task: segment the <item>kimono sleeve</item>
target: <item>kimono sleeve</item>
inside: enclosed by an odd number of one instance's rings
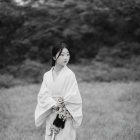
[[[49,92],[50,92],[47,86],[46,81],[46,77],[45,75],[43,76],[43,80],[38,96],[37,101],[37,105],[35,111],[35,123],[36,127],[38,127],[42,125],[46,119],[47,117],[51,112],[52,105],[53,107],[56,103],[56,102],[53,98],[49,96]]]
[[[82,100],[79,90],[76,78],[74,73],[70,76],[69,81],[67,87],[68,87],[67,90],[68,93],[66,99],[67,104],[66,107],[69,111],[73,118],[73,126],[76,128],[78,128],[81,124],[83,116],[82,113]]]

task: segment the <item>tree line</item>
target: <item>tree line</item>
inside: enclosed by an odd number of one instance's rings
[[[100,61],[105,60],[106,57],[109,57],[113,59],[129,59],[133,56],[139,56],[140,54],[140,1],[136,0],[76,0],[78,1],[70,0],[48,0],[43,2],[45,3],[40,3],[36,0],[31,1],[27,4],[23,6],[18,5],[8,0],[6,1],[0,1],[0,68],[3,68],[9,65],[16,65],[26,60],[27,59],[36,60],[42,63],[50,61],[51,46],[55,43],[60,40],[64,40],[70,47],[72,51],[72,62],[76,62],[82,58],[89,59],[95,59]]]

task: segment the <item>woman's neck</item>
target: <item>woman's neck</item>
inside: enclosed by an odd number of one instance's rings
[[[64,66],[63,66],[56,64],[54,67],[54,71],[58,73],[59,73]]]

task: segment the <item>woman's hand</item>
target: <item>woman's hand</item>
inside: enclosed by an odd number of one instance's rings
[[[57,104],[61,106],[64,105],[64,101],[62,97],[59,97],[57,101]]]
[[[58,111],[59,109],[59,107],[57,105],[57,104],[53,106],[52,109]]]
[[[56,105],[55,105],[52,107],[53,109],[59,111],[57,110],[61,110],[61,108],[63,108],[65,106],[63,98],[59,97],[61,98],[58,98]]]
[[[56,104],[57,107],[62,108],[65,106],[63,98],[59,97]]]

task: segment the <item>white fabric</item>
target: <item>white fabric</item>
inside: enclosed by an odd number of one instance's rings
[[[56,116],[56,115],[52,110],[51,108],[56,104],[56,101],[58,97],[62,97],[64,100],[66,107],[70,113],[72,115],[73,119],[68,119],[66,122],[64,129],[61,130],[56,136],[55,140],[75,140],[76,138],[76,127],[77,129],[80,125],[82,120],[82,100],[80,94],[75,76],[75,75],[66,65],[60,72],[54,82],[52,72],[53,68],[49,71],[44,74],[43,80],[38,96],[38,101],[35,112],[35,123],[37,127],[40,126],[46,121],[46,131],[45,140],[51,140],[51,137],[49,136],[50,130],[50,126],[54,120]]]

